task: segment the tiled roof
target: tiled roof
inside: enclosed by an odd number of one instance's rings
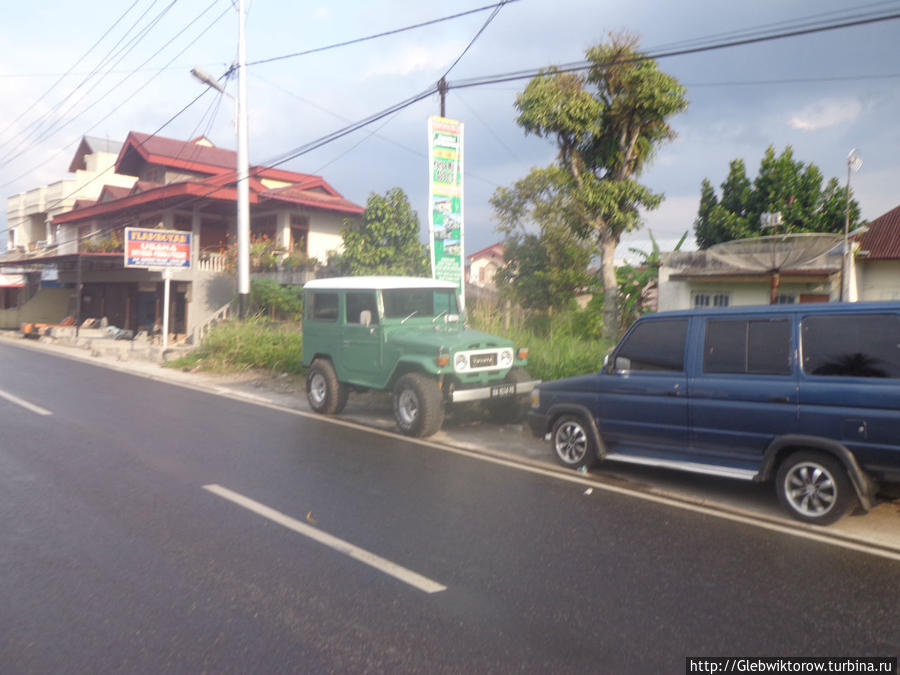
[[[496,243],[492,245],[468,255],[467,258],[470,261],[474,261],[486,257],[491,257],[504,258],[504,247],[502,243]]]
[[[356,214],[362,214],[364,208],[336,194],[332,194],[318,189],[306,189],[296,186],[287,187],[270,190],[260,193],[260,198],[279,200],[316,208],[341,211]]]
[[[861,252],[866,250],[866,260],[877,260],[900,259],[900,205],[869,223],[867,231],[856,238]]]

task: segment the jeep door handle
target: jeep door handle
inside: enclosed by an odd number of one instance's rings
[[[790,397],[785,396],[783,397],[773,397],[769,398],[769,402],[776,403],[790,403],[792,402]]]

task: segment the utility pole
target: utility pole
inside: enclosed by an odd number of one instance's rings
[[[440,117],[446,117],[446,95],[448,90],[448,86],[445,77],[442,77],[439,81],[437,85],[438,92],[440,96]]]
[[[238,121],[237,178],[237,256],[238,278],[239,318],[246,318],[248,312],[250,287],[249,268],[250,221],[249,212],[249,158],[248,135],[245,31],[246,18],[245,9],[245,0],[239,0],[238,6],[239,22],[238,61],[237,65],[238,73]]]
[[[849,152],[847,159],[847,177],[845,203],[845,223],[843,241],[841,275],[840,302],[846,302],[850,300],[850,272],[851,250],[849,239],[850,182],[852,171],[858,171],[862,164],[862,160],[858,155],[855,148]]]

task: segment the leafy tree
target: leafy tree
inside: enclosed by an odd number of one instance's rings
[[[591,65],[585,74],[563,73],[552,67],[531,80],[517,99],[518,123],[527,133],[554,140],[559,152],[557,164],[543,171],[554,192],[566,196],[559,203],[560,212],[558,219],[583,236],[592,236],[600,258],[604,293],[604,336],[610,338],[616,334],[618,287],[615,274],[614,254],[622,234],[640,227],[639,208],[654,209],[660,204],[663,195],[654,193],[636,180],[660,143],[675,137],[666,119],[687,107],[684,88],[673,78],[659,70],[655,62],[636,51],[636,39],[625,36],[614,36],[609,43],[590,48],[586,55]]]
[[[578,291],[592,288],[597,280],[588,270],[594,246],[559,218],[563,212],[562,201],[566,194],[558,190],[551,171],[536,170],[510,188],[499,188],[490,199],[500,221],[498,229],[505,234],[504,255],[507,264],[495,274],[495,281],[502,291],[519,306],[541,312],[552,313],[569,305]]]
[[[619,286],[620,329],[624,330],[634,322],[639,316],[647,311],[646,301],[648,292],[657,286],[661,261],[661,250],[652,232],[648,230],[652,246],[650,252],[630,247],[628,251],[640,257],[638,265],[625,264],[616,269]],[[687,238],[689,232],[685,231],[673,250],[679,251]]]
[[[425,245],[419,241],[420,226],[417,213],[412,209],[405,193],[401,188],[396,187],[387,191],[384,196],[373,193],[369,196],[359,229],[354,227],[347,221],[341,231],[344,249],[339,261],[341,268],[351,275],[402,275],[425,276],[429,274],[429,262]]]
[[[782,212],[783,225],[779,226],[780,233],[816,232],[843,232],[847,194],[834,177],[823,186],[823,175],[816,165],[795,160],[790,145],[777,157],[773,146],[769,146],[761,162],[757,177],[751,182],[746,175],[744,162],[738,158],[730,163],[728,176],[721,185],[721,198],[717,198],[714,188],[708,179],[703,179],[698,216],[694,223],[696,240],[699,247],[704,248],[726,241],[772,234],[761,227],[760,217],[763,212]],[[853,228],[859,224],[860,211],[857,201],[850,199],[850,223]]]

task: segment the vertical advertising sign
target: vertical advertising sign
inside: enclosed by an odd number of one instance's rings
[[[460,303],[465,304],[463,197],[463,122],[436,116],[430,116],[428,120],[429,160],[429,227],[432,274],[433,278],[458,284]]]

